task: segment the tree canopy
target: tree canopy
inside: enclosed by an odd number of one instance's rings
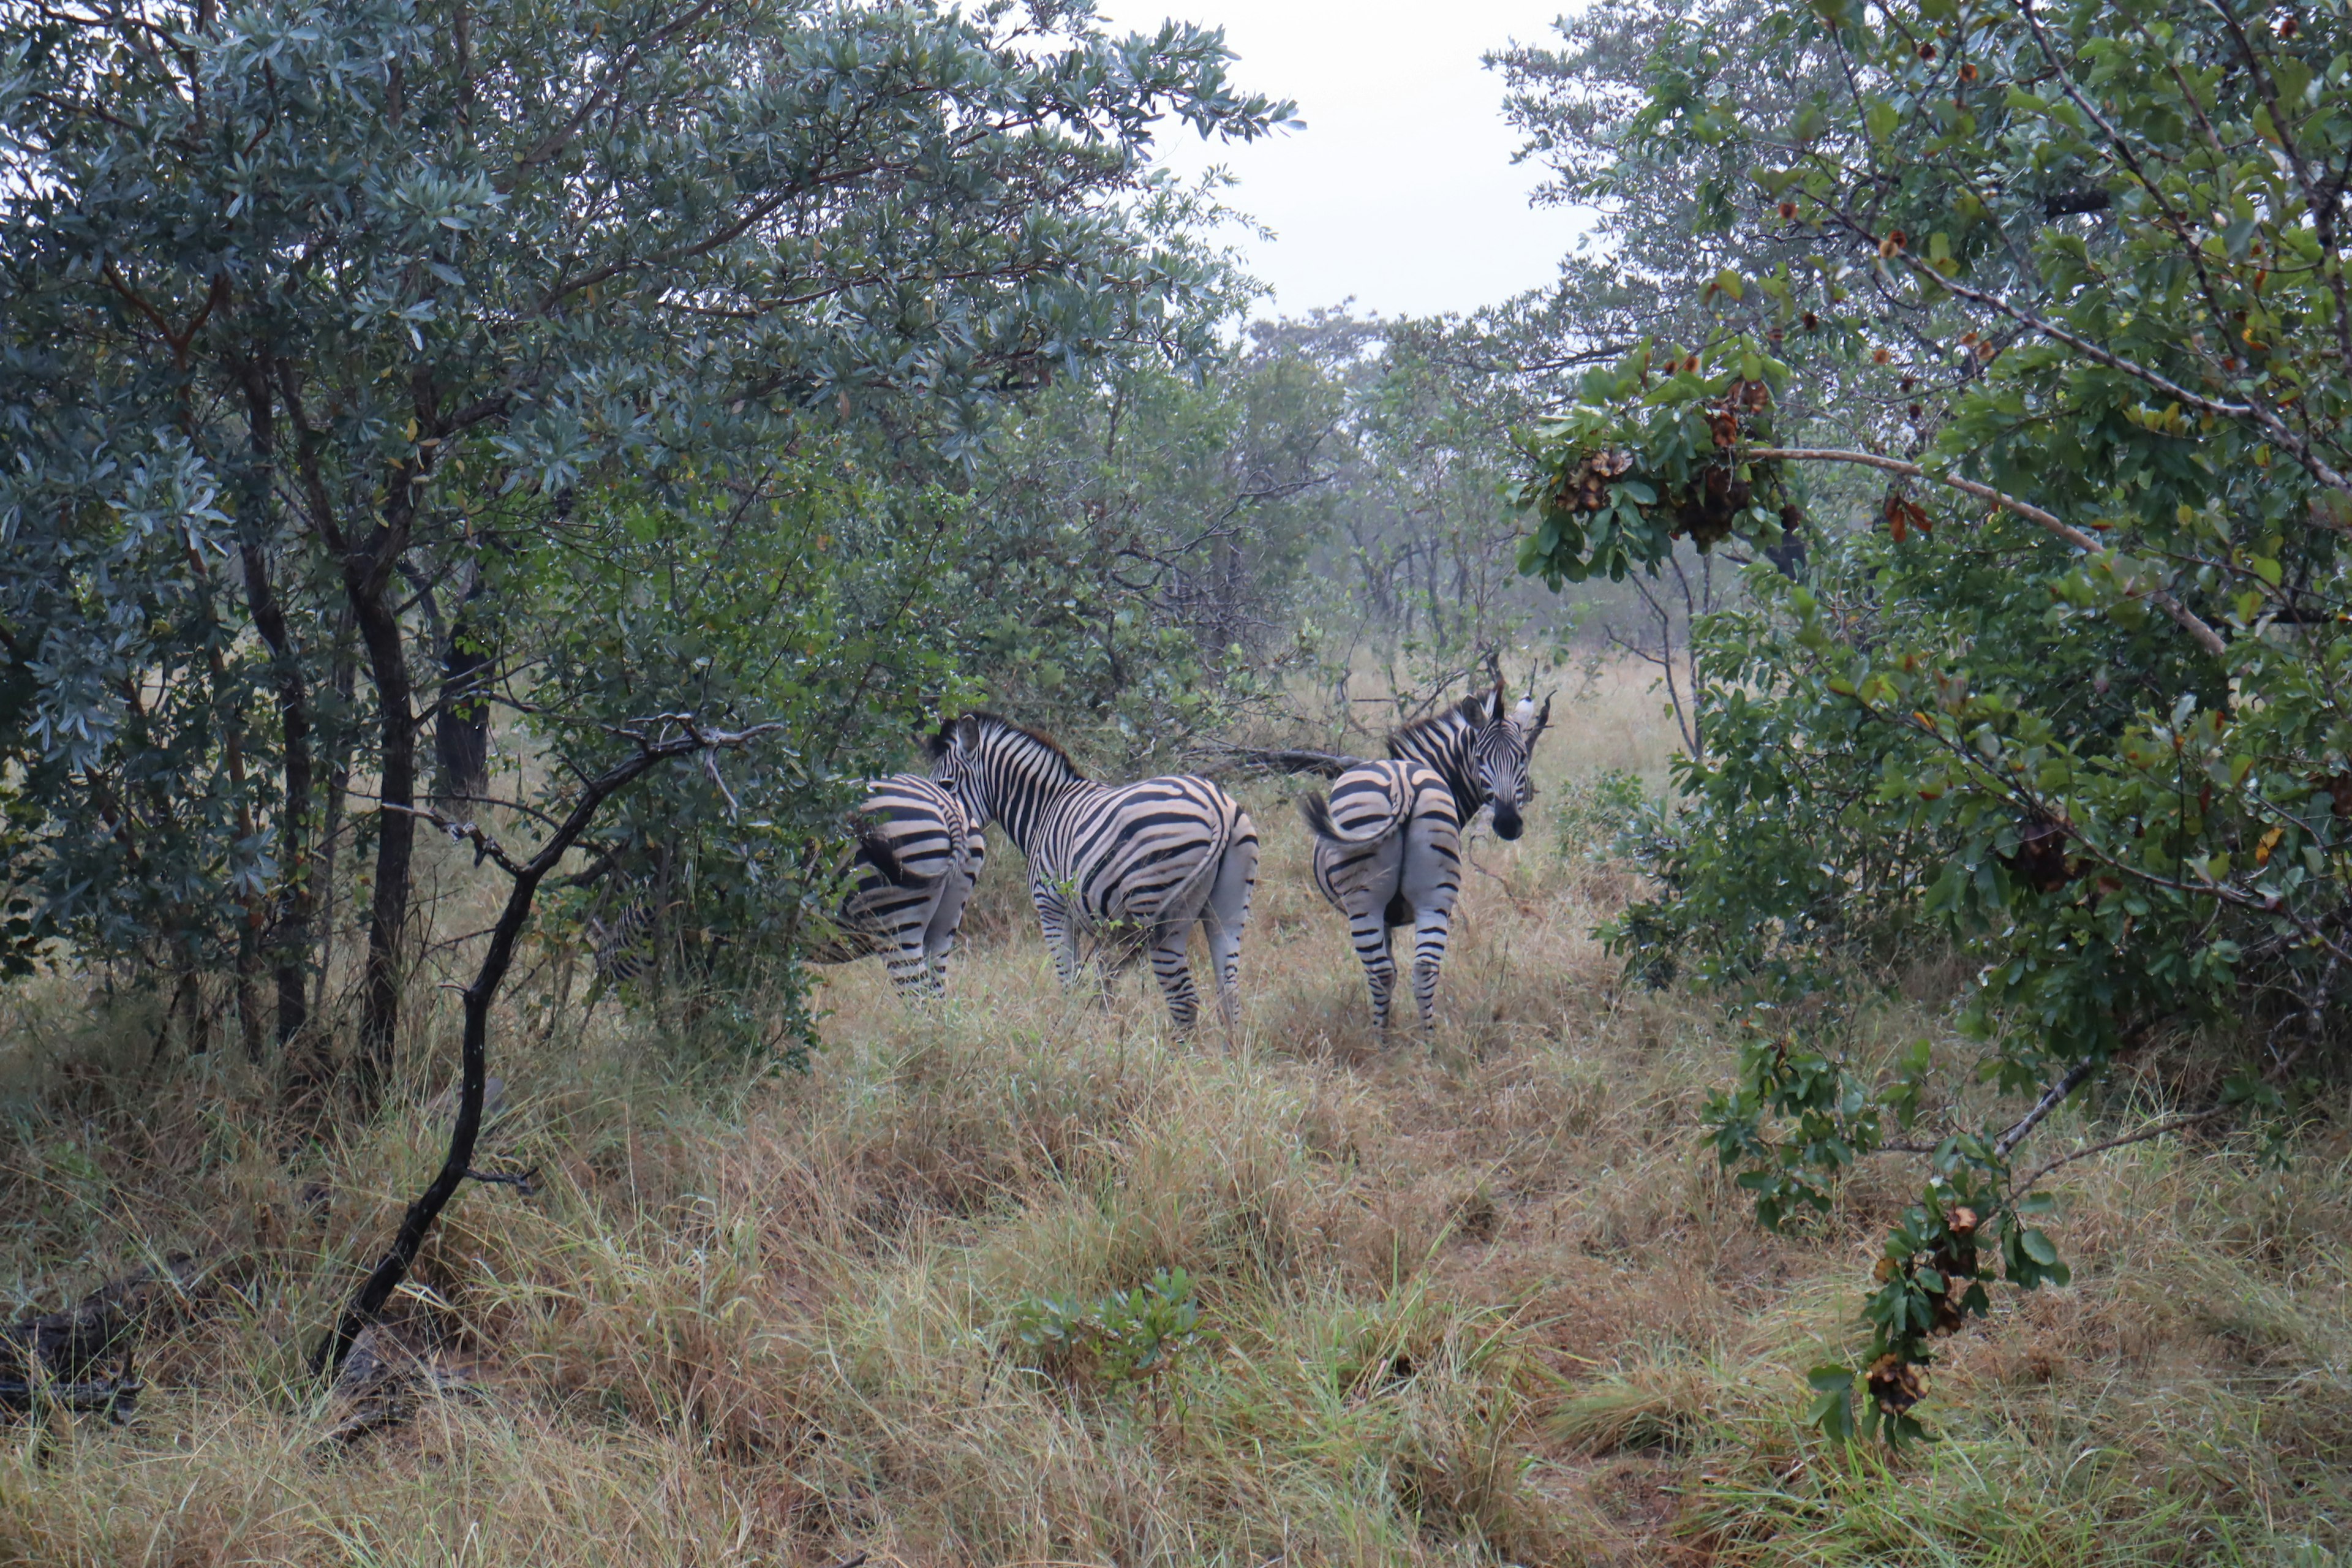
[[[1221,37],[1189,26],[1114,38],[1084,8],[700,3],[546,6],[373,0],[226,9],[199,5],[21,5],[0,16],[0,132],[13,171],[0,199],[0,403],[13,451],[1,484],[0,647],[5,649],[12,963],[64,936],[89,959],[136,952],[180,972],[233,961],[247,1041],[258,1050],[264,953],[278,973],[276,1028],[300,1033],[317,906],[338,879],[332,834],[348,791],[373,793],[369,978],[357,1067],[367,1083],[383,1074],[397,1022],[422,728],[439,726],[443,761],[472,773],[494,701],[562,726],[592,709],[551,707],[546,681],[571,681],[645,714],[694,702],[765,710],[821,689],[840,699],[772,818],[803,828],[837,807],[835,775],[871,763],[926,673],[905,626],[939,607],[921,588],[941,545],[928,502],[857,500],[870,568],[908,564],[909,592],[878,595],[790,565],[838,542],[805,500],[882,474],[922,489],[957,473],[1007,397],[1131,354],[1190,362],[1209,347],[1228,287],[1221,263],[1189,237],[1187,198],[1148,169],[1162,122],[1247,139],[1288,113],[1228,85]],[[616,599],[709,567],[702,523],[671,531],[645,520],[719,517],[723,538],[782,553],[756,584],[757,550],[678,591],[703,623],[627,616]],[[825,635],[784,637],[734,594],[790,598]]]
[[[1882,1067],[1814,1009],[1837,958],[1953,940],[1976,973],[1964,1019],[1990,1046],[1985,1070],[2029,1105],[1936,1128],[1925,1189],[1888,1240],[1867,1310],[1876,1338],[1862,1373],[1822,1369],[1819,1419],[1912,1435],[1932,1338],[1988,1306],[1984,1281],[2063,1279],[2025,1141],[2058,1103],[2158,1042],[2192,1037],[2221,1054],[2221,1082],[2154,1131],[2289,1100],[2341,997],[2352,733],[2342,710],[2352,351],[2340,224],[2352,170],[2352,85],[2338,9],[1930,0],[1866,6],[1836,1],[1677,20],[1648,59],[1647,82],[1591,185],[1641,200],[1662,165],[1700,171],[1685,212],[1727,237],[1696,325],[1651,337],[1588,375],[1532,449],[1524,565],[1555,582],[1655,569],[1680,542],[1773,543],[1794,529],[1816,546],[1809,581],[1757,575],[1748,605],[1700,628],[1710,756],[1681,764],[1689,809],[1655,851],[1665,891],[1617,936],[1649,973],[1685,950],[1748,1006],[1754,1044],[1715,1112],[1717,1147],[1770,1223],[1827,1200],[1823,1180],[1862,1156],[1902,1144],[1935,1069],[1925,1050]],[[1837,432],[1819,388],[1893,381],[1892,418]],[[1793,65],[1794,95],[1742,90],[1759,50]]]

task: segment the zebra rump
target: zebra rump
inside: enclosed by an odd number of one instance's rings
[[[811,945],[809,958],[820,963],[845,963],[883,952],[893,983],[905,991],[936,992],[942,984],[946,962],[985,855],[982,824],[972,820],[956,796],[919,774],[903,773],[866,782],[866,796],[854,816],[853,831],[857,846],[848,871],[852,885],[835,916],[832,939]]]

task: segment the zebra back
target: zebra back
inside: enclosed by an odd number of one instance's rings
[[[1153,921],[1162,910],[1186,907],[1203,878],[1213,878],[1226,850],[1244,840],[1255,847],[1255,829],[1236,800],[1212,781],[1192,775],[1167,775],[1114,788],[1087,778],[1052,738],[996,715],[974,712],[950,722],[933,739],[933,756],[975,817],[998,822],[1030,860],[1032,887],[1054,889],[1085,925]]]

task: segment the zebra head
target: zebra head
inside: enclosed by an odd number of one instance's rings
[[[1044,804],[1086,780],[1053,739],[993,714],[975,711],[948,721],[929,742],[934,781],[957,797],[976,827],[998,822],[1016,844],[1024,846]]]
[[[1535,744],[1549,722],[1549,697],[1538,714],[1530,698],[1524,698],[1507,711],[1505,688],[1499,681],[1490,696],[1475,696],[1464,704],[1463,715],[1475,728],[1469,749],[1472,773],[1492,805],[1496,835],[1506,840],[1516,840],[1523,831],[1522,811],[1534,796],[1527,764]]]
[[[984,827],[991,817],[977,790],[978,775],[972,765],[972,752],[967,732],[975,716],[968,715],[963,718],[949,721],[925,742],[931,760],[931,780],[958,802],[974,828]]]

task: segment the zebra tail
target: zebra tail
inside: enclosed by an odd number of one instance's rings
[[[856,836],[859,847],[856,858],[867,864],[892,887],[905,888],[914,885],[919,879],[911,876],[886,840],[877,834],[861,830]]]
[[[1335,846],[1350,847],[1374,843],[1390,836],[1402,828],[1408,815],[1406,805],[1396,800],[1393,795],[1388,797],[1388,810],[1380,816],[1347,830],[1334,821],[1328,800],[1320,792],[1311,792],[1299,800],[1299,814],[1312,835],[1322,841]]]

